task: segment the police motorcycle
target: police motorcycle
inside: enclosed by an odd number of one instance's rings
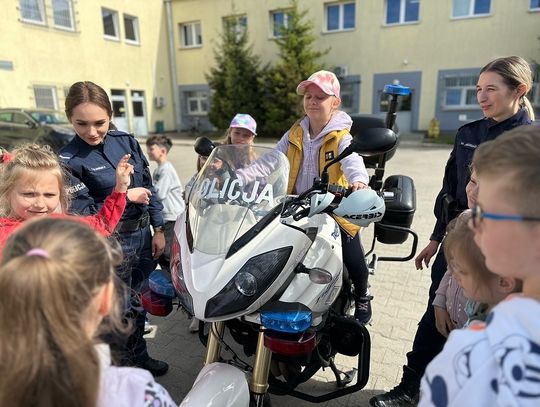
[[[253,146],[223,145],[215,147],[208,139],[197,139],[196,152],[210,156],[189,193],[186,210],[177,220],[171,256],[171,277],[182,308],[201,321],[199,336],[207,348],[204,366],[181,406],[261,406],[270,404],[268,394],[289,395],[312,402],[323,402],[361,390],[367,383],[369,374],[370,336],[367,328],[354,319],[352,287],[342,260],[340,230],[333,216],[339,216],[364,227],[385,218],[385,201],[383,188],[351,191],[329,183],[327,169],[355,151],[364,156],[381,157],[392,152],[397,143],[397,135],[388,127],[365,128],[340,155],[328,163],[311,188],[298,196],[287,195],[289,165],[286,157],[276,150]],[[337,389],[321,395],[306,394],[296,387],[307,381],[321,368],[330,368],[336,379]],[[357,358],[357,368],[347,372],[340,371],[334,362],[337,353]],[[253,363],[245,362],[226,342],[225,327],[235,342],[241,346],[245,356],[253,356]],[[374,170],[382,176],[385,163],[378,158]],[[228,361],[223,358],[222,349],[233,355]],[[210,328],[206,334],[202,320]]]

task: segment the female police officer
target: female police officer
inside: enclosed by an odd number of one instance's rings
[[[442,188],[435,201],[434,212],[437,220],[429,243],[415,259],[416,268],[421,269],[428,266],[431,258],[438,252],[431,269],[432,283],[429,292],[429,299],[426,311],[419,323],[411,351],[407,355],[407,364],[403,368],[403,374],[400,384],[387,393],[373,397],[370,401],[371,406],[381,407],[404,406],[417,401],[421,378],[427,365],[442,349],[446,338],[439,333],[436,328],[434,309],[432,305],[434,296],[447,267],[443,250],[438,250],[443,239],[448,222],[467,207],[467,200],[465,188],[470,178],[470,166],[474,151],[479,144],[497,137],[504,132],[516,127],[530,124],[534,117],[534,112],[530,103],[525,95],[532,88],[532,74],[528,63],[522,57],[512,56],[494,60],[481,69],[476,87],[477,99],[485,118],[464,125],[457,132],[454,145],[445,169]]]
[[[129,162],[134,166],[134,172],[130,187],[127,192],[127,204],[122,218],[116,230],[124,253],[124,261],[117,271],[120,277],[131,289],[131,308],[128,316],[134,320],[135,330],[122,346],[127,353],[121,356],[128,357],[121,362],[145,368],[157,376],[167,373],[168,365],[164,362],[150,358],[147,352],[146,342],[143,337],[145,317],[137,300],[137,293],[142,282],[154,268],[154,260],[162,254],[165,244],[163,232],[162,206],[153,193],[153,187],[147,161],[138,143],[132,135],[115,130],[110,121],[112,116],[112,107],[106,92],[99,86],[91,82],[77,82],[71,86],[65,102],[65,111],[77,135],[71,142],[60,151],[59,156],[70,171],[72,200],[71,212],[86,215],[97,211],[114,186],[115,166],[123,155],[131,154]],[[153,238],[150,229],[150,224],[154,230]]]

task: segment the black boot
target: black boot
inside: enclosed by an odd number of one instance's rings
[[[143,360],[135,362],[135,366],[148,370],[152,375],[156,377],[164,375],[168,370],[169,367],[167,363],[159,360],[154,359],[149,356]]]
[[[367,293],[362,296],[354,295],[355,303],[355,312],[354,316],[357,321],[364,325],[368,324],[371,320],[372,316],[372,312],[371,301],[374,297]]]
[[[412,406],[416,406],[419,400],[420,382],[421,377],[412,369],[407,366],[403,367],[404,372],[400,383],[390,391],[373,397],[369,401],[370,405],[376,407],[389,407]]]

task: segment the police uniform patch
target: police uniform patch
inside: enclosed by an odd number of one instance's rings
[[[328,151],[330,152],[325,152],[325,161],[330,161],[334,159],[334,152],[332,151]]]

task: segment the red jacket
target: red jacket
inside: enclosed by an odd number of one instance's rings
[[[53,214],[49,216],[64,218],[67,217],[78,220],[87,224],[101,234],[107,237],[113,233],[123,214],[126,204],[126,192],[117,192],[113,191],[105,200],[103,206],[97,214],[89,216],[77,216],[62,214]],[[6,242],[9,237],[24,221],[19,219],[9,218],[0,218],[0,251],[2,251]]]

